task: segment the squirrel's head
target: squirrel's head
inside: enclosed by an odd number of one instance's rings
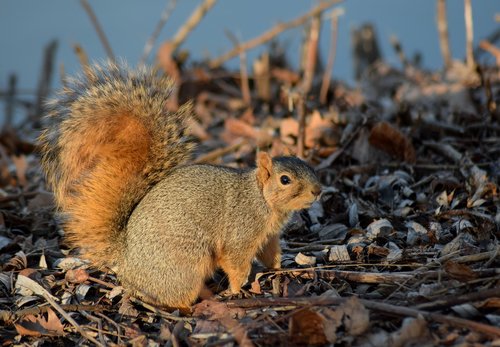
[[[259,152],[257,156],[257,180],[263,192],[264,197],[267,203],[273,208],[284,212],[288,212],[308,208],[315,201],[321,192],[321,185],[313,169],[305,162],[295,157],[289,156],[271,158],[266,152]]]

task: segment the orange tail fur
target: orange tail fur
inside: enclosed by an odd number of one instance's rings
[[[182,164],[189,159],[193,144],[185,136],[187,120],[191,117],[191,104],[186,104],[174,113],[165,110],[165,103],[172,90],[172,82],[167,78],[158,76],[150,70],[129,70],[126,66],[108,63],[87,70],[85,75],[69,81],[68,85],[48,104],[49,112],[47,117],[50,124],[42,133],[39,140],[42,157],[42,166],[48,182],[54,191],[57,205],[62,215],[67,239],[71,245],[82,249],[83,255],[97,265],[113,266],[118,262],[127,220],[136,205],[150,188],[167,175],[172,168]]]

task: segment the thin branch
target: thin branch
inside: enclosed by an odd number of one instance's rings
[[[36,306],[20,310],[13,312],[9,310],[0,310],[0,320],[9,324],[16,321],[25,316],[30,315],[39,315],[47,312],[50,307],[50,304],[45,306]],[[100,312],[109,310],[110,309],[102,305],[93,305],[71,304],[64,305],[60,305],[63,310],[72,312],[81,311],[85,311]]]
[[[177,32],[172,40],[172,52],[175,52],[178,47],[182,44],[189,34],[199,23],[208,12],[215,4],[217,0],[204,0],[193,12],[186,22],[184,24]]]
[[[143,53],[141,57],[139,62],[139,66],[145,65],[147,60],[154,45],[154,44],[158,37],[162,29],[168,20],[176,6],[176,0],[170,0],[162,12],[160,19],[155,28],[152,34],[147,41],[144,48]]]
[[[479,45],[480,48],[488,52],[495,57],[497,66],[500,67],[500,49],[486,40],[482,40]]]
[[[108,57],[111,61],[115,61],[115,57],[109,42],[96,16],[93,10],[87,0],[80,0],[80,3],[87,13],[96,31],[105,50]]]
[[[212,60],[208,65],[212,68],[216,68],[222,65],[226,61],[239,55],[240,50],[248,50],[258,46],[273,39],[274,37],[283,32],[290,29],[304,24],[308,19],[317,15],[335,4],[340,2],[342,0],[327,0],[329,1],[324,1],[319,4],[313,9],[307,13],[295,19],[288,22],[278,24],[269,30],[259,36],[241,44],[239,47],[236,47],[231,50]]]
[[[451,307],[452,306],[459,305],[464,303],[468,303],[485,300],[492,297],[500,297],[500,287],[490,288],[491,289],[482,290],[457,296],[458,295],[453,295],[441,298],[435,301],[425,303],[417,305],[417,309],[432,310],[437,310]]]
[[[365,272],[341,270],[328,270],[294,269],[288,270],[279,270],[274,273],[289,273],[295,276],[300,276],[301,278],[312,279],[318,277],[326,280],[343,279],[349,281],[360,283],[379,284],[383,283],[386,284],[391,284],[409,281],[413,279],[417,279],[417,274],[414,272],[382,272],[378,273],[374,272]],[[428,275],[431,271],[427,271],[422,275]]]
[[[43,287],[35,281],[25,276],[20,275],[17,280],[17,284],[25,287],[29,289],[34,292],[34,293],[43,297],[59,314],[65,318],[67,322],[71,324],[75,329],[75,330],[79,332],[81,336],[99,346],[104,346],[98,341],[84,330],[56,301],[54,297]]]
[[[215,161],[216,159],[221,157],[227,154],[235,151],[239,149],[240,147],[249,142],[245,139],[240,139],[240,140],[233,144],[233,145],[221,148],[216,149],[208,153],[197,158],[194,162],[195,164],[206,163],[210,163]]]

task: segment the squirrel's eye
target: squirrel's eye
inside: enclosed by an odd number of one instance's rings
[[[287,184],[291,183],[291,181],[290,177],[286,175],[282,175],[280,178],[280,180],[283,185],[287,185]]]

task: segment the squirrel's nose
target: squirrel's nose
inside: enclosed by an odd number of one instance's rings
[[[320,195],[321,191],[321,186],[317,185],[315,186],[314,186],[311,192],[315,197],[318,197]]]

